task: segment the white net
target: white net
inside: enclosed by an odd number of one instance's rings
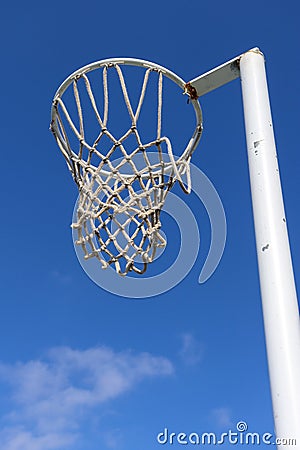
[[[79,190],[76,222],[72,224],[78,234],[77,244],[81,246],[86,258],[96,257],[101,262],[103,269],[113,264],[120,275],[125,275],[131,271],[144,274],[148,263],[153,261],[157,248],[165,245],[165,240],[160,232],[161,225],[160,214],[167,194],[173,185],[177,181],[185,192],[190,192],[191,186],[189,163],[190,157],[200,138],[202,130],[201,122],[197,124],[194,134],[187,146],[182,157],[176,160],[173,154],[171,142],[162,132],[163,79],[166,72],[152,65],[145,68],[141,89],[135,110],[130,100],[123,72],[118,62],[108,62],[95,67],[102,72],[103,96],[102,104],[103,114],[99,112],[98,101],[95,90],[92,86],[91,77],[87,75],[91,67],[77,72],[67,80],[58,91],[53,102],[51,129],[72,173]],[[114,71],[125,103],[130,125],[128,129],[118,138],[108,129],[109,105],[108,71]],[[157,75],[157,102],[156,135],[154,140],[144,142],[138,130],[138,123],[151,73]],[[88,103],[98,129],[93,140],[89,142],[86,131],[88,119],[84,116],[84,108]],[[72,86],[73,109],[62,97],[68,86]],[[199,119],[201,110],[195,100]]]

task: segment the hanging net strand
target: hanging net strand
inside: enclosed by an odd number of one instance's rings
[[[100,261],[104,269],[113,264],[118,274],[125,275],[132,271],[141,274],[146,271],[148,263],[153,261],[158,247],[164,247],[166,243],[160,232],[161,225],[160,214],[167,194],[177,180],[182,188],[187,193],[191,191],[191,184],[189,160],[200,138],[202,127],[201,123],[197,125],[195,132],[186,149],[184,158],[175,159],[170,139],[162,134],[163,71],[153,67],[146,67],[136,108],[133,108],[120,64],[116,63],[105,63],[102,67],[103,97],[103,115],[99,111],[95,89],[87,75],[88,69],[70,77],[70,83],[73,89],[73,108],[69,107],[62,95],[67,89],[59,90],[53,102],[51,129],[66,161],[79,190],[77,206],[76,220],[71,226],[77,230],[77,244],[81,246],[86,259],[94,257]],[[127,131],[117,138],[108,128],[109,106],[109,97],[108,74],[111,70],[115,72],[127,111],[130,125]],[[152,71],[157,73],[157,130],[155,139],[144,143],[138,131],[138,122]],[[85,123],[88,119],[83,112],[87,99],[96,121],[98,130],[92,141],[88,142]],[[154,162],[150,156],[155,151],[156,157]],[[132,140],[136,143],[132,150]],[[142,167],[136,161],[142,161]],[[129,138],[131,145],[127,145]]]

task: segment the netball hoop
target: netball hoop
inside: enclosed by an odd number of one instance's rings
[[[189,193],[191,189],[189,162],[192,154],[198,144],[202,131],[202,112],[197,98],[190,98],[196,117],[196,123],[193,134],[179,158],[173,154],[171,139],[163,133],[163,85],[166,78],[170,80],[180,88],[177,94],[186,93],[186,83],[174,73],[156,64],[142,60],[125,58],[115,58],[101,61],[88,65],[78,70],[68,77],[55,94],[52,109],[51,129],[62,152],[79,190],[79,196],[76,221],[72,226],[77,229],[78,239],[76,243],[82,247],[86,258],[96,257],[101,263],[104,269],[113,263],[119,275],[125,275],[131,271],[144,274],[148,263],[153,261],[157,247],[164,246],[166,242],[160,233],[161,224],[160,215],[166,196],[176,181],[179,183],[184,192]],[[143,133],[138,127],[148,86],[153,91],[153,84],[156,84],[153,112],[156,116],[155,123],[155,133],[151,139],[146,140],[142,138]],[[140,93],[134,109],[127,85],[124,68],[130,66],[143,72]],[[118,130],[111,130],[109,121],[125,104],[127,113],[126,125],[120,124]],[[111,111],[110,96],[114,97],[114,107]]]

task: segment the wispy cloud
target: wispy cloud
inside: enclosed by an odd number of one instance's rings
[[[3,424],[0,434],[0,447],[9,450],[44,450],[67,449],[75,440],[80,431],[80,419],[87,416],[96,407],[114,399],[133,388],[138,383],[150,377],[165,376],[173,373],[173,366],[168,359],[146,353],[135,354],[129,351],[117,352],[107,347],[92,348],[85,350],[75,350],[68,347],[60,347],[49,350],[45,358],[11,365],[5,364],[0,364],[0,380],[5,384],[10,385],[12,407],[8,414],[0,420]]]
[[[214,424],[221,428],[230,427],[232,424],[231,412],[229,408],[225,407],[220,407],[213,409],[211,412],[211,416],[214,422]]]
[[[17,427],[11,426],[0,431],[0,440],[1,448],[8,450],[53,450],[67,448],[72,444],[76,438],[76,435],[68,434],[67,432],[35,434],[21,426]]]
[[[185,333],[181,335],[181,346],[179,352],[179,354],[183,362],[188,365],[196,365],[202,360],[203,356],[203,344],[198,341],[194,337],[191,333]]]
[[[116,430],[105,431],[103,434],[103,439],[105,444],[108,449],[112,449],[112,450],[120,448],[122,445],[122,434],[121,430],[118,429]]]

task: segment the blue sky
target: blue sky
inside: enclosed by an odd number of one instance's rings
[[[294,2],[252,2],[250,6],[237,1],[211,3],[191,1],[186,4],[155,0],[145,6],[139,2],[85,2],[53,1],[49,4],[28,0],[3,5],[1,15],[2,69],[1,73],[2,201],[1,317],[0,390],[0,447],[6,450],[154,450],[162,447],[155,438],[165,427],[174,432],[225,432],[239,421],[246,421],[250,431],[273,433],[273,426],[256,259],[240,87],[238,79],[201,99],[205,131],[192,160],[210,179],[222,199],[227,221],[227,240],[223,257],[216,271],[206,283],[198,285],[198,276],[207,254],[210,241],[210,227],[205,209],[193,193],[188,197],[175,190],[194,213],[201,234],[201,246],[196,262],[189,274],[173,289],[151,298],[134,300],[109,293],[92,282],[81,268],[74,250],[70,226],[77,191],[49,129],[51,101],[58,86],[71,72],[90,62],[114,56],[129,56],[154,61],[169,68],[186,81],[258,45],[266,55],[268,80],[296,281],[299,286],[300,264],[298,222],[299,179],[300,159],[298,149],[299,112],[297,104],[299,59],[298,5]],[[182,448],[178,443],[169,447]]]

